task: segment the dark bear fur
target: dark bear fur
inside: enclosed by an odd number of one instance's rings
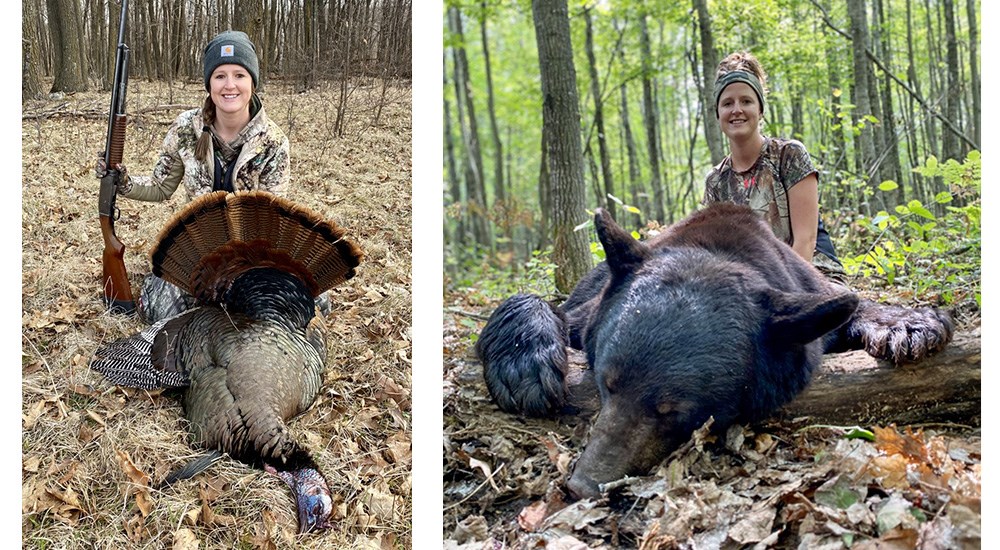
[[[946,314],[930,309],[907,309],[859,301],[855,294],[825,278],[774,235],[748,207],[719,203],[697,212],[646,242],[636,241],[600,209],[595,215],[595,225],[608,260],[586,275],[559,309],[529,295],[517,295],[504,302],[489,320],[476,347],[491,395],[503,410],[535,416],[554,413],[564,401],[565,345],[585,350],[600,393],[602,408],[592,427],[590,439],[567,486],[577,496],[597,496],[600,484],[651,469],[711,416],[717,429],[765,418],[805,389],[824,351],[864,349],[878,357],[900,362],[918,360],[941,349],[950,339],[953,325]]]

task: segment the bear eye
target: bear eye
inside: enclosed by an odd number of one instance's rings
[[[618,386],[619,380],[617,375],[612,371],[608,371],[602,375],[600,382],[609,393],[616,393]]]

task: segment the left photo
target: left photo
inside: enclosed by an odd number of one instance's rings
[[[345,5],[304,2],[47,2],[22,2],[22,547],[27,548],[408,548],[412,546],[411,280],[412,4],[407,0]]]

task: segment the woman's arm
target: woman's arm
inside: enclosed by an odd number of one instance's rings
[[[119,192],[124,196],[130,199],[157,202],[169,199],[177,188],[184,175],[184,167],[179,148],[180,134],[183,128],[190,125],[190,118],[189,113],[183,113],[169,128],[163,142],[158,159],[153,169],[151,176],[130,176],[126,184]]]
[[[790,225],[793,238],[792,247],[798,254],[811,263],[815,251],[818,222],[818,180],[815,173],[811,173],[791,187],[788,191]]]

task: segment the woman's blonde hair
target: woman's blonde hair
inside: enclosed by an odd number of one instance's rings
[[[729,54],[718,65],[716,78],[719,78],[730,72],[739,70],[747,72],[753,75],[759,80],[764,94],[768,93],[767,84],[767,75],[757,58],[747,51],[740,51]]]
[[[195,155],[198,160],[203,162],[207,159],[210,149],[212,137],[210,127],[214,122],[216,114],[216,107],[209,94],[206,98],[202,108],[202,116],[203,124],[202,133],[196,144]]]

